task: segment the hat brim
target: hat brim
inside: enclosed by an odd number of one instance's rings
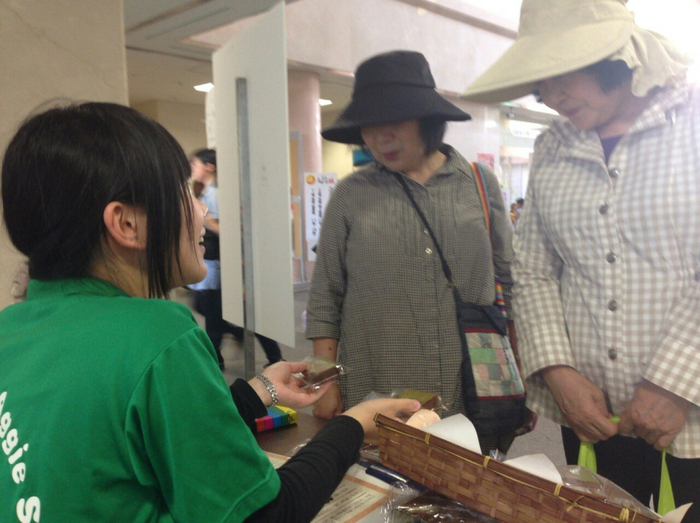
[[[532,93],[540,81],[584,68],[607,58],[624,46],[629,40],[635,26],[632,20],[613,19],[573,28],[520,38],[488,69],[469,86],[461,97],[467,100],[480,103],[496,103],[520,98]]]
[[[396,84],[394,85],[383,85],[353,93],[353,99],[333,124],[322,131],[322,135],[326,140],[343,143],[360,145],[364,143],[361,136],[361,128],[366,126],[396,123],[404,121],[430,118],[446,121],[463,121],[471,119],[470,115],[445,99],[432,88]]]

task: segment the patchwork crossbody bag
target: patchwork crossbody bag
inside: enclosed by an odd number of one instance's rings
[[[454,296],[463,354],[461,368],[462,395],[466,412],[480,436],[498,435],[512,433],[526,422],[525,392],[513,352],[508,339],[507,320],[500,284],[496,281],[497,295],[492,305],[482,305],[463,301],[456,286],[440,245],[425,215],[418,205],[405,180],[397,172],[397,178],[426,228],[440,257],[443,271]],[[478,165],[473,165],[473,169],[490,237],[490,208],[485,191],[482,174]]]

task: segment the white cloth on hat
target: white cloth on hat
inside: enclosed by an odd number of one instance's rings
[[[685,78],[688,67],[692,62],[689,56],[681,52],[668,40],[660,34],[635,26],[627,45],[606,59],[611,61],[622,60],[633,70],[632,86],[632,93],[638,97],[644,97],[655,87],[662,87],[673,84]]]

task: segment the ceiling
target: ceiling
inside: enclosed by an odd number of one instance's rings
[[[153,100],[160,100],[184,103],[204,104],[206,94],[194,90],[193,86],[212,81],[211,53],[213,49],[191,38],[265,11],[279,0],[124,0],[126,51],[130,103],[137,104]],[[346,104],[351,94],[352,80],[323,70],[317,70],[321,78],[321,98],[333,99],[334,105],[323,109],[324,112],[337,110]],[[300,64],[290,64],[290,68],[314,69]],[[298,0],[285,0],[288,4]]]

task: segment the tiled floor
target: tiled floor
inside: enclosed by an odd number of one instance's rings
[[[557,466],[565,463],[564,454],[558,426],[546,419],[540,419],[535,430],[531,433],[516,439],[508,455],[509,458],[532,454],[546,454]],[[294,298],[295,306],[296,347],[281,346],[283,357],[289,361],[298,361],[312,354],[312,346],[310,341],[305,339],[302,321],[302,313],[305,308],[307,292],[295,292]],[[224,373],[228,382],[232,383],[236,378],[244,376],[244,362],[242,345],[228,336],[224,340],[222,351],[226,366]],[[264,353],[256,339],[256,371],[262,371],[262,367],[267,361]],[[189,291],[178,289],[171,298],[191,306]],[[203,321],[202,317],[195,313],[196,317],[203,327]]]

